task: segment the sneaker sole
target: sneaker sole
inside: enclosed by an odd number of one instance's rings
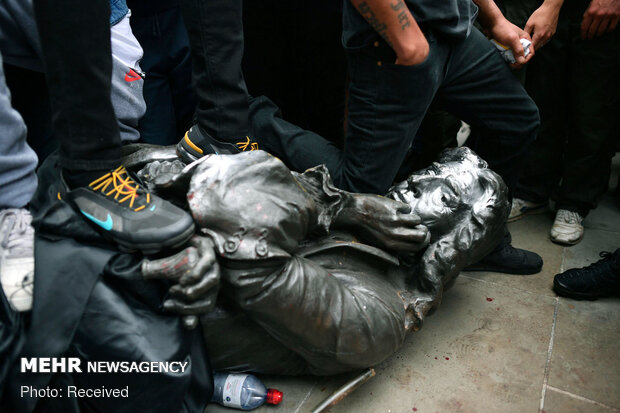
[[[550,236],[549,239],[554,243],[560,245],[568,246],[572,246],[577,244],[583,240],[583,235],[574,241],[563,241],[557,240]]]
[[[145,255],[153,255],[165,249],[175,249],[180,247],[187,243],[194,233],[195,231],[195,225],[192,225],[182,233],[168,240],[165,244],[157,243],[129,243],[118,240],[114,240],[118,245],[120,250],[124,252],[131,252],[140,251]]]
[[[532,215],[542,214],[548,210],[548,206],[544,205],[536,208],[532,208],[525,211],[519,215],[511,218],[508,218],[507,222],[514,222],[519,220],[527,216]]]
[[[189,164],[199,159],[204,155],[197,152],[188,145],[185,144],[185,137],[177,144],[176,149],[177,154],[181,159],[181,160],[187,164]]]

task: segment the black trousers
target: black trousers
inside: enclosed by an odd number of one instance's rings
[[[478,30],[474,29],[469,37],[459,41],[443,39],[429,33],[430,53],[426,61],[412,67],[396,66],[394,52],[377,38],[377,42],[348,53],[351,79],[348,112],[348,124],[344,151],[314,133],[297,131],[292,125],[280,125],[273,129],[267,120],[257,119],[253,122],[264,147],[278,156],[293,169],[301,169],[325,163],[336,185],[347,191],[385,194],[392,184],[417,134],[420,124],[432,101],[478,129],[479,136],[473,149],[502,177],[510,189],[514,188],[522,162],[535,138],[539,123],[538,109],[489,41]]]
[[[52,1],[34,0],[34,7],[40,39],[51,103],[54,134],[60,143],[61,164],[64,168],[72,170],[91,170],[110,169],[120,164],[120,148],[121,144],[117,122],[110,99],[110,91],[112,64],[109,21],[110,7],[108,0],[58,0]]]
[[[596,206],[601,196],[608,190],[611,160],[614,154],[616,143],[620,137],[620,28],[590,40],[582,40],[580,36],[580,26],[588,1],[574,1],[563,4],[556,33],[553,39],[539,51],[529,65],[526,80],[526,87],[540,109],[542,123],[538,138],[526,163],[515,196],[534,202],[545,202],[551,197],[555,199],[557,208],[577,212],[584,216]]]
[[[242,0],[181,0],[181,6],[183,17],[188,33],[191,49],[193,83],[198,97],[197,116],[198,124],[213,137],[222,141],[230,141],[249,135],[248,126],[249,96],[242,72],[243,44]]]

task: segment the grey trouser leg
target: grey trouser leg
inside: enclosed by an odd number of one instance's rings
[[[35,170],[37,163],[37,157],[33,150],[26,144],[26,127],[20,115],[11,106],[11,100],[10,93],[5,81],[1,53],[0,56],[0,208],[17,208],[25,206],[30,200],[36,189],[37,181]]]

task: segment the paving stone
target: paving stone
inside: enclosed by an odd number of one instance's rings
[[[588,215],[584,221],[585,232],[584,237],[589,237],[589,229],[598,229],[610,231],[620,232],[620,207],[614,198],[613,194],[610,192],[603,196],[603,197],[597,208]]]
[[[587,229],[585,238],[579,244],[565,249],[563,267],[564,270],[571,268],[583,267],[601,259],[598,252],[605,251],[613,251],[620,247],[620,232],[615,232],[593,229]],[[620,228],[620,212],[618,215],[618,224]]]
[[[542,413],[617,413],[617,410],[596,404],[586,400],[582,400],[565,394],[548,389],[546,394],[544,406]]]
[[[560,299],[548,383],[554,387],[620,409],[620,369],[618,369],[618,357],[620,353],[620,322],[617,317],[620,312],[620,301],[613,298],[589,302]]]
[[[437,312],[426,320],[426,324],[419,332],[411,334],[401,351],[377,367],[377,376],[334,408],[333,412],[470,412],[492,411],[511,412],[537,411],[539,405],[554,309],[555,299],[468,278],[459,278],[454,288],[445,293],[443,304]]]
[[[549,241],[548,233],[553,221],[552,216],[545,214],[539,214],[526,217],[508,225],[513,239],[513,246],[536,252],[542,256],[544,264],[541,272],[533,275],[515,275],[487,272],[463,272],[462,275],[490,282],[509,287],[552,297],[556,295],[552,290],[553,276],[559,272],[562,260],[562,247]]]

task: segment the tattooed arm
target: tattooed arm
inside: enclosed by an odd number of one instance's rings
[[[350,0],[358,11],[367,21],[383,38],[393,49],[397,56],[396,64],[404,65],[414,65],[422,62],[427,56],[429,52],[429,45],[424,35],[403,0]]]
[[[508,21],[503,15],[493,0],[472,0],[479,8],[479,20],[483,27],[488,31],[492,38],[512,49],[516,62],[513,67],[517,68],[528,62],[534,56],[534,45],[530,46],[530,54],[524,58],[524,51],[519,38],[524,38],[531,41],[530,35],[526,32]]]

